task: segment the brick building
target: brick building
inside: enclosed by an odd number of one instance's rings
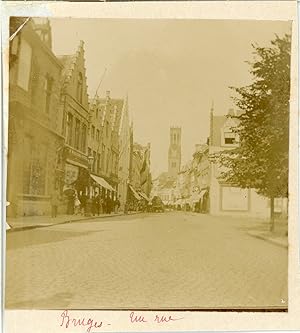
[[[7,200],[10,204],[7,210],[8,216],[44,215],[50,213],[50,197],[63,171],[63,165],[58,153],[62,148],[64,141],[61,130],[62,124],[62,114],[59,106],[60,90],[60,78],[62,66],[53,53],[51,47],[51,28],[48,19],[30,19],[11,41],[10,48],[9,90],[8,167],[7,190]],[[14,19],[12,18],[10,25],[14,26]]]
[[[75,54],[58,56],[58,58],[63,65],[63,70],[61,80],[61,102],[60,106],[63,117],[63,122],[61,132],[65,139],[64,155],[63,156],[65,164],[64,175],[64,180],[62,188],[64,193],[68,190],[73,189],[79,191],[87,191],[89,169],[87,150],[87,140],[89,128],[89,107],[87,89],[87,83],[84,54],[84,43],[81,41]]]
[[[124,107],[124,99],[112,99],[108,90],[106,93],[106,98],[100,98],[97,96],[90,101],[90,130],[88,138],[88,156],[92,156],[92,165],[91,170],[93,181],[93,190],[97,192],[101,189],[104,196],[108,195],[115,198],[117,194],[119,181],[118,176],[118,170],[120,154],[119,145],[119,135]]]

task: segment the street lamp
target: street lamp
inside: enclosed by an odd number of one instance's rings
[[[86,201],[86,207],[85,216],[91,216],[92,211],[91,207],[92,209],[91,189],[91,172],[94,159],[94,157],[92,156],[88,156],[88,197]]]

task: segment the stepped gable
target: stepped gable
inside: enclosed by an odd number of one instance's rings
[[[57,57],[63,66],[62,75],[61,77],[62,81],[62,86],[65,91],[66,89],[68,93],[73,96],[76,96],[74,81],[75,82],[79,81],[78,80],[79,71],[82,75],[83,85],[83,94],[82,103],[81,103],[84,107],[88,108],[89,104],[89,96],[87,90],[88,89],[86,71],[85,65],[84,50],[84,42],[81,40],[77,49],[76,53],[68,55],[58,55]],[[74,75],[77,77],[72,80]]]

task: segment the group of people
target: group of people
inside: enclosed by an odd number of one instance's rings
[[[75,214],[85,214],[87,209],[87,204],[90,204],[91,212],[92,216],[103,214],[110,214],[113,212],[117,213],[119,211],[120,207],[120,202],[119,198],[117,198],[113,199],[112,197],[108,196],[101,196],[99,193],[94,195],[89,199],[87,195],[85,193],[78,195],[75,201]],[[89,203],[86,201],[90,200],[90,202]]]
[[[110,214],[113,212],[117,213],[120,209],[120,196],[116,198],[112,198],[111,196],[102,196],[98,193],[94,194],[89,198],[87,194],[82,191],[78,193],[75,191],[69,193],[64,196],[67,202],[67,214],[70,215],[76,214],[75,215],[90,213],[94,216],[102,214]],[[63,198],[60,195],[58,191],[54,191],[51,197],[52,217],[56,217],[57,215],[58,207]]]

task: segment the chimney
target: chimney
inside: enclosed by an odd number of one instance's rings
[[[110,91],[106,91],[106,98],[109,99],[110,99]]]

